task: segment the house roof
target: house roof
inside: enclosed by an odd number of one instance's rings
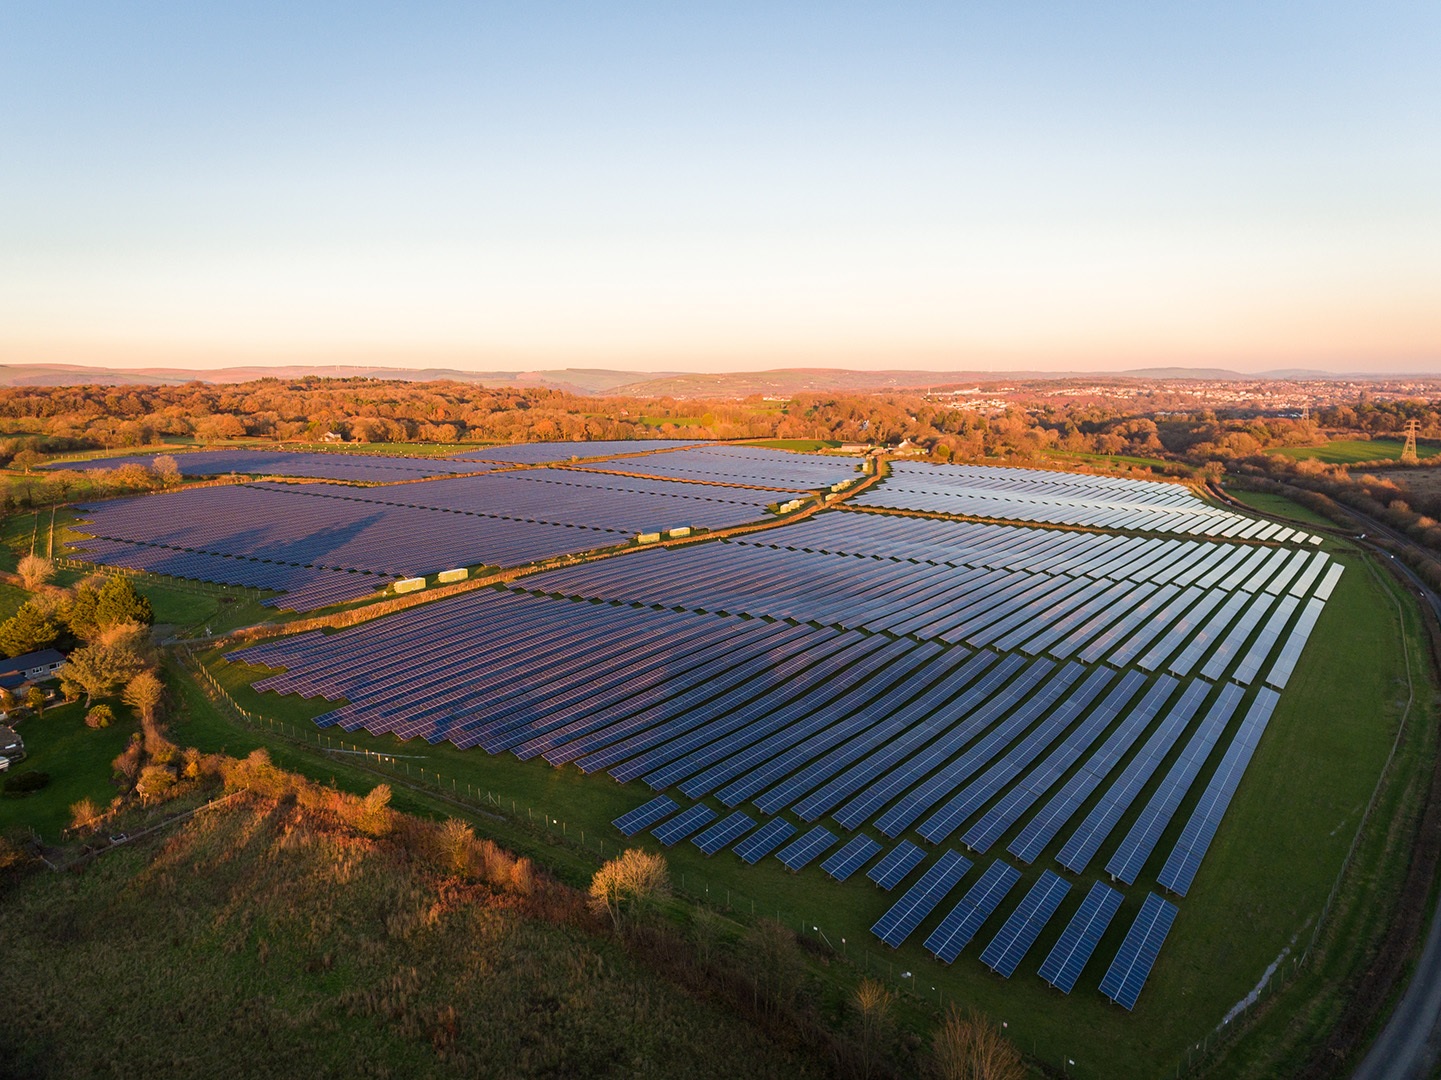
[[[0,661],[0,678],[10,675],[27,672],[38,667],[47,667],[65,661],[65,655],[52,648],[25,654],[6,660]]]

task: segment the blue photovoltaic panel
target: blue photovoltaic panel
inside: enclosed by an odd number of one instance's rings
[[[888,891],[892,889],[926,858],[926,851],[909,841],[902,841],[869,870],[867,876],[879,886]]]
[[[1257,694],[1237,733],[1216,770],[1157,879],[1160,884],[1180,896],[1186,895],[1279,699],[1277,692],[1263,687]]]
[[[708,856],[725,847],[754,827],[755,823],[753,819],[743,812],[735,812],[720,820],[692,838],[692,842],[704,853]]]
[[[899,898],[872,927],[872,933],[893,948],[898,947],[931,911],[936,907],[970,869],[971,861],[948,849],[939,858],[906,893]]]
[[[669,796],[662,794],[614,820],[612,824],[626,836],[632,836],[668,816],[678,809],[678,804]]]
[[[783,819],[774,819],[763,826],[754,834],[738,843],[734,849],[735,853],[748,863],[754,864],[785,841],[798,830],[792,825]]]
[[[1124,899],[1121,893],[1101,882],[1096,882],[1039,969],[1040,976],[1062,992],[1069,993]]]
[[[1020,872],[1002,861],[995,861],[983,874],[926,940],[925,947],[945,963],[952,963],[963,949],[974,937],[986,920],[1021,876]]]
[[[798,871],[831,846],[837,842],[837,837],[823,827],[816,827],[776,853],[778,859],[790,870]]]
[[[1154,894],[1149,894],[1100,985],[1101,992],[1129,1010],[1133,1009],[1177,913],[1176,907]]]
[[[1004,977],[1009,978],[1069,891],[1069,883],[1053,872],[1046,869],[982,953],[981,960]]]
[[[882,850],[883,845],[868,836],[859,834],[821,864],[823,870],[837,881],[845,881],[873,857]]]
[[[718,816],[715,811],[704,805],[696,805],[674,818],[656,827],[652,834],[665,845],[670,846],[683,839]]]

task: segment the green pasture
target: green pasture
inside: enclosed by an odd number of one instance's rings
[[[1369,440],[1336,440],[1319,446],[1278,448],[1266,452],[1298,460],[1314,459],[1327,464],[1352,464],[1399,460],[1404,446],[1403,441],[1387,439]],[[1418,442],[1417,451],[1418,457],[1422,459],[1433,457],[1441,453],[1441,447]]]
[[[742,445],[791,451],[796,452],[815,452],[826,449],[835,449],[843,445],[841,441],[837,440],[805,439],[764,439],[746,442]]]

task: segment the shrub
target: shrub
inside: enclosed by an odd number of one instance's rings
[[[98,705],[88,710],[85,716],[85,724],[92,729],[108,728],[113,723],[114,717],[113,711],[108,705]]]
[[[36,770],[29,770],[6,778],[3,785],[3,791],[7,796],[22,797],[42,789],[49,784],[50,777],[48,773]]]

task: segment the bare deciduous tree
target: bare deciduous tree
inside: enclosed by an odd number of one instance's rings
[[[942,1024],[933,1037],[933,1067],[938,1080],[1024,1080],[1025,1070],[1020,1053],[1002,1034],[998,1027],[974,1008],[963,1009],[953,1004],[949,1008]]]
[[[616,858],[608,861],[596,872],[589,890],[591,906],[610,915],[616,929],[620,928],[625,918],[637,916],[645,907],[669,893],[670,889],[667,865],[663,856],[638,849],[629,849]]]
[[[20,559],[17,565],[17,572],[25,589],[32,592],[36,591],[53,577],[55,570],[52,560],[38,555],[28,554]]]

